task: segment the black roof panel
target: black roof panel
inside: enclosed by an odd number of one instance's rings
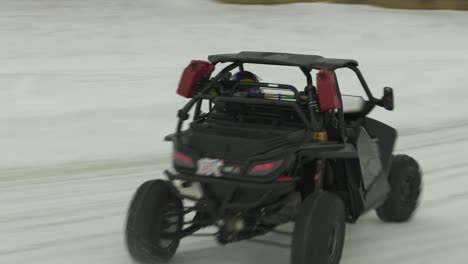
[[[307,55],[283,53],[265,52],[260,52],[244,51],[236,54],[221,54],[208,56],[208,60],[212,63],[227,62],[238,62],[262,64],[266,64],[290,66],[295,66],[305,68],[309,70],[316,69],[334,70],[340,68],[348,66],[358,66],[358,61],[347,59],[338,59],[326,58],[315,55]]]

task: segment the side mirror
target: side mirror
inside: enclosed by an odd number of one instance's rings
[[[384,93],[382,99],[379,100],[378,105],[386,109],[387,110],[392,111],[394,108],[394,98],[393,89],[389,87],[385,87],[384,89]]]

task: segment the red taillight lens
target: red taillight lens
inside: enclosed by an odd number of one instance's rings
[[[292,181],[292,177],[291,177],[288,175],[283,175],[279,176],[276,180],[278,182],[288,182]]]
[[[274,166],[276,164],[272,163],[265,163],[267,164],[256,165],[256,166],[252,168],[251,172],[258,172],[260,171],[271,170]]]
[[[191,168],[195,168],[194,163],[192,158],[184,154],[179,152],[175,152],[174,157],[174,161],[176,165]]]
[[[279,167],[280,167],[283,162],[283,160],[278,160],[280,161],[277,161],[266,163],[256,165],[250,169],[249,173],[247,174],[252,175],[261,176],[266,175],[272,172],[278,168]]]

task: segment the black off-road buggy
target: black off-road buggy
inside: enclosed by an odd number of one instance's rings
[[[167,180],[148,181],[139,187],[129,207],[126,231],[126,241],[130,255],[136,260],[147,264],[169,260],[175,253],[181,239],[209,226],[216,227],[217,232],[213,234],[221,244],[252,238],[274,230],[278,226],[291,221],[295,223],[291,246],[291,264],[339,264],[343,247],[346,222],[353,223],[365,212],[375,208],[379,219],[388,222],[403,222],[410,219],[418,204],[422,178],[418,163],[409,156],[393,154],[397,134],[395,129],[367,116],[376,105],[393,111],[393,89],[384,87],[384,96],[379,100],[373,96],[355,60],[330,59],[312,55],[254,52],[243,52],[236,54],[209,55],[209,62],[193,61],[185,70],[179,85],[178,93],[191,99],[178,113],[179,122],[175,133],[165,138],[173,143],[173,168],[166,171]],[[232,81],[230,72],[237,69],[243,72],[245,64],[265,64],[298,67],[304,74],[308,86],[300,90],[286,84]],[[357,75],[367,98],[341,95],[335,71],[340,68],[348,68]],[[209,77],[218,63],[230,63],[214,77]],[[311,70],[317,70],[315,84],[311,74]],[[189,112],[194,117],[188,125],[183,122],[189,119]]]

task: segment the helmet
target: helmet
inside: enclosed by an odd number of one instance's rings
[[[239,71],[231,77],[231,80],[235,81],[246,82],[259,82],[259,80],[257,76],[251,72],[247,71]]]

